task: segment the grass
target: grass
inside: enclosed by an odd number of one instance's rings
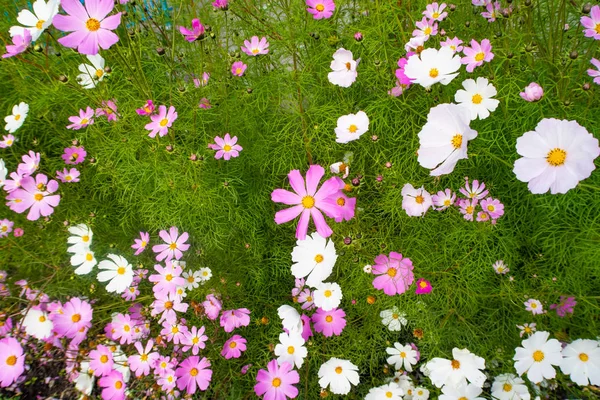
[[[82,142],[90,157],[81,167],[81,183],[60,186],[61,203],[48,221],[29,222],[2,205],[0,218],[9,218],[25,229],[25,236],[0,240],[0,261],[13,282],[23,277],[58,300],[77,295],[95,298],[94,329],[101,331],[113,312],[125,312],[129,304],[106,293],[94,276],[73,276],[66,249],[67,232],[63,222],[90,224],[94,232],[94,250],[99,260],[114,252],[151,270],[154,262],[149,251],[135,258],[130,246],[139,231],[149,231],[156,242],[158,230],[176,226],[190,234],[192,247],[184,257],[190,267],[210,266],[214,275],[210,283],[188,294],[188,299],[199,301],[212,290],[222,295],[225,309],[246,307],[252,310],[252,325],[237,332],[249,340],[248,350],[240,359],[225,361],[218,353],[227,336],[210,322],[187,313],[191,324],[206,324],[212,342],[204,353],[214,366],[213,382],[204,398],[251,398],[256,372],[274,357],[268,346],[277,343],[280,326],[276,308],[290,303],[294,280],[290,272],[295,224],[275,225],[273,215],[280,207],[269,200],[272,189],[288,186],[286,175],[291,169],[306,170],[311,162],[327,166],[342,159],[346,151],[354,152],[350,178],[363,177],[350,195],[358,197],[356,219],[332,227],[339,257],[331,279],[341,284],[348,324],[341,336],[326,339],[317,334],[308,344],[309,354],[300,372],[299,399],[318,398],[317,370],[330,356],[348,359],[360,367],[361,383],[347,398],[358,399],[394,373],[385,366],[385,348],[394,342],[416,342],[424,359],[450,356],[453,347],[467,348],[485,358],[488,376],[514,371],[512,357],[521,340],[515,325],[530,322],[564,340],[597,337],[599,327],[600,176],[597,172],[566,195],[532,195],[512,173],[516,139],[546,117],[576,120],[598,138],[598,88],[585,73],[592,55],[599,58],[597,41],[583,37],[579,23],[581,3],[558,0],[512,1],[513,15],[489,24],[467,1],[461,0],[441,25],[449,37],[491,39],[496,58],[470,74],[463,71],[449,86],[435,85],[430,92],[415,86],[396,99],[385,92],[394,85],[394,71],[425,1],[338,1],[333,19],[314,21],[300,2],[234,0],[228,12],[215,12],[210,5],[173,1],[171,10],[139,5],[116,6],[129,12],[118,30],[120,43],[102,54],[113,71],[95,90],[81,90],[75,79],[82,56],[57,44],[58,30],[40,37],[41,51],[0,62],[0,109],[6,115],[20,100],[30,104],[30,115],[16,135],[20,141],[0,154],[11,171],[29,149],[42,153],[41,171],[50,175],[65,166],[60,156],[74,138]],[[451,101],[464,79],[485,76],[497,87],[500,106],[488,119],[470,124],[480,135],[469,144],[469,159],[460,161],[452,174],[434,180],[417,162],[418,134],[431,107]],[[504,202],[506,215],[495,226],[464,221],[458,211],[428,212],[424,218],[409,218],[401,207],[401,186],[408,182],[432,192],[460,188],[466,176],[486,182],[492,196]],[[380,254],[396,250],[414,261],[415,275],[432,281],[433,294],[418,297],[412,291],[391,298],[376,290],[362,268]],[[177,108],[179,116],[167,138],[150,139],[144,129],[147,119],[134,113],[148,99]],[[332,53],[339,47],[349,48],[360,61],[358,80],[347,90],[326,82]],[[116,98],[121,118],[116,124],[100,119],[86,130],[66,130],[67,118],[83,108]],[[360,140],[344,145],[333,142],[337,117],[364,109],[371,121],[369,131]],[[230,66],[240,55],[239,46],[252,35],[267,36],[271,44],[269,56],[240,58],[250,66],[243,78],[231,77]],[[522,304],[533,297],[547,305],[557,302],[560,295],[575,296],[578,303],[572,316],[560,319],[554,312],[533,317]],[[231,161],[216,160],[206,145],[226,132],[237,135],[244,151]],[[171,27],[189,24],[194,16],[213,29],[202,42],[188,43]],[[378,313],[395,305],[405,312],[410,324],[398,334],[386,330]],[[550,398],[590,398],[591,391],[575,387],[559,373],[557,391],[549,393]],[[6,17],[0,21],[0,38],[7,43],[7,30],[25,4],[4,0]],[[546,94],[539,103],[526,103],[517,95],[532,80],[542,85]],[[491,265],[500,258],[506,262],[515,281],[495,274]],[[208,86],[195,89],[189,77],[206,71],[212,73]],[[14,291],[3,305],[12,314],[20,307]],[[197,108],[200,98],[207,97],[214,106],[209,111]],[[141,285],[143,303],[149,304],[150,285]],[[131,389],[148,388],[149,380],[135,380]],[[424,330],[423,340],[412,337],[415,327]],[[254,364],[246,376],[238,371],[247,363]],[[363,32],[363,42],[352,39],[355,31]],[[365,302],[368,295],[377,297],[373,305]],[[426,45],[438,45],[437,36]]]

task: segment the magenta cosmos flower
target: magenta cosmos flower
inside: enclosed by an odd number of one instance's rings
[[[160,264],[156,264],[154,267],[158,274],[153,274],[147,279],[154,284],[153,291],[158,300],[171,294],[175,294],[177,289],[185,284],[185,280],[181,277],[182,267],[177,264],[167,261],[164,269]]]
[[[181,390],[186,390],[187,394],[194,394],[198,388],[202,391],[206,390],[208,387],[212,377],[212,370],[208,369],[211,365],[209,361],[204,357],[200,360],[198,356],[190,356],[180,364],[176,371],[177,381],[177,387]]]
[[[471,42],[471,47],[464,47],[463,51],[466,57],[461,58],[461,63],[467,65],[466,70],[469,72],[473,72],[474,68],[483,65],[484,62],[489,62],[494,58],[494,54],[492,52],[492,47],[488,39],[483,39],[480,45],[474,38]]]
[[[232,64],[231,71],[234,76],[242,76],[247,68],[247,65],[245,64],[241,61],[237,61]]]
[[[95,114],[98,117],[102,116],[106,116],[108,122],[117,121],[118,117],[117,110],[117,106],[114,100],[110,100],[101,102],[101,107],[96,109]]]
[[[179,30],[182,35],[184,35],[185,39],[189,42],[193,42],[199,39],[203,38],[205,31],[205,27],[201,24],[199,19],[196,18],[192,20],[192,28],[191,30],[183,26],[179,26]]]
[[[560,296],[559,304],[552,304],[549,308],[556,311],[559,317],[565,317],[567,313],[572,314],[577,303],[575,300],[575,297]]]
[[[135,372],[136,377],[144,376],[149,374],[151,369],[156,361],[159,357],[159,353],[155,352],[152,352],[152,350],[154,343],[153,339],[149,339],[147,343],[145,349],[140,341],[133,344],[138,351],[138,354],[132,355],[128,357],[128,363],[131,370]]]
[[[244,46],[241,46],[241,50],[250,56],[254,56],[267,54],[269,50],[269,44],[265,36],[260,39],[256,36],[253,36],[250,41],[246,40],[244,42]]]
[[[240,357],[242,352],[246,350],[246,344],[247,340],[239,335],[235,335],[227,340],[224,344],[221,354],[225,359],[238,358]]]
[[[215,7],[215,9],[227,10],[228,8],[228,0],[215,0],[212,4],[213,7]]]
[[[0,340],[0,387],[8,387],[19,378],[24,371],[24,367],[25,355],[19,342],[15,339],[11,337],[7,337]]]
[[[155,109],[155,107],[152,100],[147,100],[146,104],[142,107],[138,109],[136,109],[136,113],[139,115],[143,116],[152,115]]]
[[[99,47],[106,50],[119,41],[119,37],[112,30],[116,29],[120,23],[121,19],[121,13],[106,17],[114,8],[114,0],[85,0],[85,8],[79,0],[61,0],[61,6],[68,15],[56,15],[53,20],[53,25],[58,29],[65,32],[73,32],[57,40],[58,42],[67,47],[77,49],[81,54],[94,55],[98,53]]]
[[[427,294],[431,293],[432,289],[431,283],[427,280],[421,278],[417,280],[415,294]]]
[[[333,0],[306,0],[306,5],[308,6],[307,11],[312,14],[314,19],[326,19],[332,16],[335,9],[335,4]]]
[[[293,170],[287,175],[291,186],[295,193],[282,189],[277,189],[272,192],[271,199],[275,202],[294,206],[287,209],[279,211],[275,214],[275,223],[280,224],[288,222],[300,215],[295,237],[300,240],[305,240],[308,228],[309,220],[312,216],[312,218],[318,233],[325,238],[329,237],[333,232],[326,222],[321,211],[331,218],[337,218],[340,210],[335,206],[325,200],[331,196],[336,195],[339,189],[339,185],[336,177],[332,177],[324,182],[319,190],[318,186],[324,174],[324,168],[319,165],[311,165],[306,174],[306,183],[299,170]]]
[[[220,320],[220,324],[224,329],[228,333],[232,332],[235,328],[248,326],[250,322],[250,310],[243,308],[239,308],[241,309],[223,311]]]
[[[58,206],[60,199],[60,195],[50,195],[58,190],[58,183],[54,180],[48,181],[48,176],[41,174],[37,174],[35,178],[28,176],[24,177],[21,181],[21,187],[9,193],[6,199],[8,200],[7,204],[14,212],[21,213],[29,209],[27,219],[32,221],[40,218],[40,216],[50,216],[54,211],[53,207]]]
[[[94,110],[88,106],[86,110],[80,109],[79,116],[72,116],[67,119],[73,123],[65,128],[69,129],[78,130],[88,126],[94,123]]]
[[[582,16],[580,22],[585,28],[584,33],[586,37],[591,37],[597,40],[600,40],[600,6],[596,5],[591,8],[590,17]]]
[[[150,238],[150,236],[148,232],[139,232],[140,236],[139,240],[138,238],[134,239],[134,244],[130,247],[137,251],[133,255],[138,255],[142,253],[146,248],[149,242]]]
[[[66,164],[76,165],[77,164],[82,163],[87,155],[87,153],[84,147],[70,146],[72,147],[65,148],[62,157]]]
[[[31,43],[32,37],[28,29],[23,30],[23,35],[15,35],[12,39],[13,45],[6,45],[6,53],[2,55],[2,58],[7,58],[12,57],[24,52]]]
[[[92,350],[89,354],[90,362],[90,369],[92,369],[94,375],[98,377],[104,376],[110,374],[113,368],[114,362],[113,358],[113,354],[110,348],[106,346],[102,345],[98,345],[96,349]]]
[[[241,146],[237,144],[237,136],[231,137],[227,132],[223,138],[216,136],[214,139],[216,144],[209,144],[208,146],[209,148],[217,151],[215,155],[215,159],[225,158],[223,159],[228,160],[232,157],[239,157],[239,152],[243,150]]]
[[[178,115],[173,106],[169,106],[168,113],[166,106],[160,104],[159,109],[159,113],[151,116],[152,122],[145,125],[145,129],[151,132],[147,135],[152,138],[156,137],[157,132],[161,137],[167,135],[168,131],[168,128],[172,126],[173,122],[177,119]]]
[[[51,313],[50,317],[54,325],[54,331],[62,337],[73,338],[80,332],[85,331],[91,327],[91,323],[93,311],[89,303],[78,298],[74,297],[66,303],[55,313]]]
[[[102,387],[102,399],[118,400],[122,400],[126,398],[125,393],[126,386],[123,379],[122,373],[116,370],[112,370],[110,373],[102,377],[98,382],[100,387]]]
[[[177,227],[171,227],[168,232],[162,229],[159,233],[160,238],[167,244],[154,245],[151,250],[158,254],[155,259],[160,262],[165,259],[169,261],[174,258],[178,260],[183,256],[182,252],[189,249],[190,245],[185,243],[189,236],[186,231],[179,236]]]
[[[267,365],[267,370],[259,370],[256,377],[257,383],[253,388],[257,396],[264,396],[264,400],[284,400],[288,398],[296,398],[298,394],[297,388],[293,385],[299,383],[299,373],[293,370],[293,366],[285,361],[279,366],[277,360],[272,360]]]
[[[396,294],[403,294],[414,281],[413,266],[412,262],[409,258],[405,258],[400,254],[395,252],[391,252],[389,258],[383,254],[381,254],[375,258],[375,265],[371,268],[374,275],[380,275],[373,280],[373,286],[377,289],[383,290],[385,294],[392,296]]]
[[[346,325],[345,312],[341,309],[335,308],[329,311],[325,311],[320,308],[319,307],[312,317],[312,321],[316,332],[322,333],[325,337],[329,337],[333,335],[339,336],[342,332]]]

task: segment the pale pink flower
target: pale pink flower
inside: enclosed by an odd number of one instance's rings
[[[137,350],[139,354],[132,355],[128,357],[128,363],[131,370],[135,373],[136,377],[144,376],[149,374],[152,367],[159,357],[159,353],[155,352],[152,352],[152,350],[154,343],[153,339],[149,339],[147,343],[145,349],[141,342],[136,342],[134,345]]]
[[[80,109],[79,116],[72,116],[67,119],[72,123],[65,128],[69,129],[78,130],[86,127],[94,123],[94,110],[88,106],[86,110]]]
[[[481,44],[472,38],[471,43],[471,47],[464,47],[463,51],[466,57],[461,58],[461,64],[467,64],[466,70],[471,73],[477,67],[483,65],[484,62],[490,62],[494,58],[494,54],[492,52],[492,47],[488,39],[482,39]]]
[[[584,33],[585,36],[600,40],[600,5],[595,5],[591,8],[590,17],[586,16],[582,16],[580,20],[582,26],[585,28]]]
[[[391,296],[404,293],[413,282],[414,278],[412,261],[408,258],[403,257],[401,253],[391,252],[389,258],[383,254],[381,254],[375,258],[375,265],[372,266],[372,273],[379,276],[373,280],[373,286],[377,289],[383,290],[385,294]]]
[[[29,209],[27,220],[36,220],[43,216],[45,217],[51,215],[54,211],[54,207],[58,206],[60,199],[60,195],[51,195],[58,190],[58,183],[54,180],[48,181],[48,176],[41,174],[37,174],[35,179],[30,176],[24,177],[21,181],[21,187],[10,192],[6,198],[8,200],[7,204],[14,212],[21,213]]]
[[[269,50],[269,44],[265,36],[260,39],[256,36],[253,36],[250,41],[246,40],[244,42],[244,46],[241,46],[241,50],[250,56],[254,56],[267,54]]]
[[[138,239],[134,239],[134,243],[131,247],[137,251],[133,255],[138,255],[142,253],[146,248],[149,242],[150,238],[150,236],[148,232],[140,232],[140,238]]]
[[[79,182],[79,178],[80,174],[78,170],[76,168],[72,168],[68,170],[64,167],[63,171],[57,171],[56,173],[59,180],[64,183],[72,183]]]
[[[434,21],[442,21],[447,17],[448,13],[443,10],[447,7],[446,3],[439,4],[436,2],[427,5],[426,10],[422,13],[425,17]]]
[[[152,248],[152,252],[159,253],[156,257],[156,261],[160,261],[164,260],[169,261],[174,258],[178,260],[182,257],[184,251],[189,249],[190,245],[185,243],[188,239],[189,236],[187,232],[182,233],[179,237],[178,228],[176,227],[171,227],[168,232],[164,230],[159,231],[159,235],[166,244],[154,245]]]
[[[543,89],[540,85],[535,82],[531,82],[528,86],[525,87],[524,91],[520,93],[521,98],[529,102],[533,102],[538,101],[542,98],[543,94]]]
[[[237,136],[230,137],[229,133],[225,133],[224,139],[216,135],[214,139],[216,144],[209,144],[208,147],[212,149],[217,151],[215,155],[215,159],[219,159],[224,158],[224,160],[228,160],[232,157],[239,157],[239,152],[243,150],[241,146],[237,144]]]
[[[412,35],[416,37],[423,36],[427,37],[431,36],[435,36],[438,32],[438,25],[435,21],[430,21],[427,17],[423,17],[422,20],[415,23],[418,29],[413,30]]]
[[[232,332],[235,328],[248,326],[250,322],[250,310],[243,308],[238,309],[223,311],[220,320],[220,324],[224,329],[228,333]]]
[[[242,77],[241,76],[245,74],[244,73],[248,66],[241,61],[237,61],[232,64],[231,71],[234,76]]]
[[[173,106],[169,106],[168,113],[166,106],[160,104],[159,109],[159,113],[151,116],[152,122],[145,125],[145,129],[151,132],[147,135],[152,138],[156,137],[157,132],[161,137],[168,134],[168,128],[170,128],[175,120],[177,119],[178,115]]]

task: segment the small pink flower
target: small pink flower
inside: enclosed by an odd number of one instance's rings
[[[483,211],[481,211],[477,213],[476,221],[479,222],[485,222],[490,220],[490,215]]]
[[[102,101],[101,107],[96,109],[95,114],[96,112],[96,117],[102,116],[106,116],[108,122],[117,121],[118,117],[117,110],[117,106],[114,100],[109,100],[107,101]]]
[[[106,16],[114,9],[114,2],[107,0],[85,0],[85,8],[79,0],[61,0],[61,6],[69,15],[56,15],[53,20],[53,25],[59,30],[66,32],[73,32],[57,41],[66,47],[76,49],[80,54],[93,55],[97,54],[100,48],[106,50],[119,41],[119,37],[111,30],[115,30],[119,26],[121,19],[121,12],[108,17]]]
[[[174,258],[178,260],[182,258],[183,252],[189,249],[190,245],[185,243],[188,239],[189,236],[187,232],[182,233],[179,237],[178,228],[176,227],[171,227],[168,232],[162,229],[159,233],[160,238],[167,244],[156,245],[152,247],[152,251],[159,254],[155,257],[158,262],[164,260],[169,261]]]
[[[266,370],[259,370],[256,377],[257,383],[253,388],[257,396],[264,396],[264,400],[286,400],[289,398],[296,398],[298,394],[298,389],[293,385],[298,383],[300,378],[298,372],[293,370],[293,366],[285,361],[279,366],[277,360],[273,360],[268,363]]]
[[[116,370],[112,370],[110,373],[102,377],[98,382],[99,386],[103,388],[101,394],[103,399],[118,400],[123,400],[127,397],[125,395],[126,385],[123,379],[122,373]]]
[[[136,377],[145,376],[149,374],[151,369],[156,361],[159,357],[159,353],[155,352],[152,352],[152,350],[154,343],[153,339],[149,339],[147,343],[145,349],[141,342],[136,342],[134,346],[137,349],[139,354],[132,355],[128,357],[128,363],[131,370],[135,373]]]
[[[244,73],[248,66],[241,61],[237,61],[232,64],[231,71],[234,76],[238,76],[240,77],[245,74]]]
[[[159,113],[151,116],[152,122],[145,125],[145,129],[151,132],[147,135],[152,138],[156,137],[157,132],[161,137],[167,135],[168,129],[172,126],[173,122],[177,119],[178,115],[173,106],[169,106],[168,113],[166,106],[160,104],[159,109]]]
[[[197,356],[190,356],[182,362],[176,370],[177,382],[177,387],[181,390],[185,389],[187,394],[194,394],[197,390],[197,388],[202,391],[206,390],[208,387],[212,377],[212,371],[208,368],[212,365],[205,357],[201,359]]]
[[[165,297],[171,294],[175,294],[178,287],[183,286],[185,282],[184,278],[181,277],[182,267],[167,260],[165,268],[158,264],[153,267],[159,273],[150,275],[148,279],[150,282],[154,283],[153,291],[157,297]]]
[[[492,52],[492,47],[488,39],[483,39],[480,45],[476,40],[472,39],[471,42],[471,47],[464,47],[463,51],[466,57],[461,58],[461,63],[467,65],[466,70],[471,73],[477,67],[483,65],[484,62],[490,62],[494,58],[494,54]]]
[[[24,232],[22,228],[15,228],[13,233],[14,237],[19,237],[23,236]],[[1,333],[0,336],[2,336]]]
[[[335,308],[329,311],[325,311],[320,308],[319,307],[312,317],[312,321],[316,332],[322,333],[325,337],[329,337],[333,335],[339,336],[342,332],[346,325],[346,321],[344,317],[346,316],[345,312],[341,309]]]
[[[486,186],[484,182],[479,182],[478,180],[474,180],[471,185],[469,182],[469,178],[467,176],[465,179],[465,186],[460,189],[460,193],[469,199],[473,199],[480,200],[484,198],[488,195],[489,191],[486,190]]]
[[[500,2],[497,1],[492,3],[491,1],[484,7],[486,7],[486,11],[481,13],[481,17],[482,16],[487,19],[489,23],[496,21],[496,20],[499,16],[502,9]]]
[[[246,345],[247,341],[239,335],[235,335],[227,340],[224,344],[221,354],[225,359],[238,358],[240,357],[242,352],[246,351]]]
[[[0,340],[0,387],[7,387],[13,384],[23,373],[25,369],[24,365],[25,359],[25,355],[21,345],[14,337],[7,337]]]
[[[239,152],[243,150],[241,146],[237,144],[237,136],[231,138],[228,132],[223,138],[216,136],[214,139],[216,144],[210,144],[207,146],[211,149],[216,150],[215,158],[218,159],[225,158],[223,159],[228,160],[232,157],[239,157]]]
[[[89,303],[80,299],[77,297],[73,297],[61,307],[57,308],[55,312],[51,312],[50,318],[54,324],[54,331],[61,337],[73,338],[82,333],[87,333],[87,329],[91,327],[91,323],[93,311]]]
[[[391,252],[389,258],[383,254],[381,254],[375,258],[375,263],[372,267],[373,274],[378,275],[373,281],[373,286],[377,289],[383,290],[385,294],[391,296],[404,293],[414,281],[413,266],[412,261],[408,258],[403,257],[401,253]]]
[[[210,103],[209,99],[205,98],[202,98],[198,106],[202,109],[208,109],[212,108],[212,105]]]
[[[427,294],[431,293],[432,289],[431,283],[427,280],[421,278],[417,280],[415,294]]]
[[[326,19],[330,18],[335,10],[335,4],[333,0],[306,0],[306,5],[308,6],[307,11],[312,14],[314,19]]]
[[[459,52],[463,50],[463,46],[461,44],[464,42],[457,37],[451,38],[453,39],[448,38],[444,41],[439,44],[443,47],[448,47],[453,50],[454,53]]]
[[[65,128],[69,129],[78,130],[86,127],[94,123],[94,110],[88,106],[86,110],[80,109],[79,116],[72,116],[67,119],[73,123]]]
[[[23,176],[23,175],[27,176],[38,170],[41,158],[40,153],[36,153],[30,150],[29,153],[22,156],[22,163],[18,164],[17,169],[17,174]],[[11,173],[10,177],[17,178],[12,176],[15,173]],[[7,189],[5,186],[5,190],[12,191],[12,189]],[[18,183],[15,188],[21,186]]]
[[[558,304],[551,304],[549,308],[555,310],[559,317],[564,318],[568,314],[573,314],[575,305],[577,304],[574,297],[560,296],[560,300]]]
[[[232,332],[235,328],[248,326],[250,322],[250,310],[243,308],[238,309],[223,311],[220,320],[220,324],[228,334],[229,333]]]
[[[66,164],[76,165],[84,161],[87,154],[86,150],[82,147],[71,146],[71,147],[65,148],[62,157]]]
[[[584,32],[584,36],[593,38],[600,41],[600,6],[596,5],[591,8],[590,17],[582,16],[580,20],[581,24],[585,28]]]
[[[399,85],[403,87],[403,89],[407,89],[411,84],[412,83],[411,79],[406,76],[405,73],[405,67],[408,61],[407,58],[400,58],[397,64],[399,68],[395,70],[395,75],[399,84]]]
[[[136,109],[136,113],[139,115],[143,116],[152,115],[155,109],[155,107],[152,100],[147,100],[146,104],[142,107],[138,109]]]
[[[222,307],[222,303],[217,297],[212,294],[208,294],[205,301],[202,303],[206,316],[211,320],[216,320],[221,312]]]
[[[244,42],[244,46],[241,46],[241,50],[250,56],[255,56],[267,54],[269,51],[269,44],[265,36],[260,39],[256,36],[253,36],[250,41],[246,40]]]
[[[504,206],[499,200],[488,197],[480,203],[483,210],[493,219],[497,219],[504,215]]]
[[[102,345],[98,345],[94,350],[90,351],[89,355],[90,359],[90,369],[92,369],[95,376],[99,377],[107,375],[111,373],[114,363],[113,354],[109,347]]]
[[[212,5],[215,9],[226,10],[228,9],[228,0],[215,0],[212,4]]]
[[[23,35],[16,35],[12,37],[12,41],[13,45],[6,45],[6,53],[2,55],[2,58],[7,58],[15,56],[24,52],[32,42],[32,37],[28,29],[23,29]]]
[[[459,208],[460,206],[459,210],[463,215],[464,220],[473,221],[474,217],[475,208],[478,202],[477,198],[470,200],[464,200],[460,201]]]
[[[454,204],[456,199],[456,194],[449,189],[445,189],[445,191],[439,191],[436,195],[432,195],[432,199],[433,205],[436,210],[441,211],[446,209]]]
[[[146,248],[149,242],[150,238],[150,236],[148,232],[139,232],[140,236],[139,240],[138,238],[134,239],[134,244],[130,247],[137,251],[133,255],[138,255],[142,253]]]
[[[41,215],[45,217],[51,215],[54,211],[54,207],[58,206],[60,199],[60,195],[51,195],[58,190],[58,183],[54,180],[48,181],[48,176],[41,174],[37,174],[35,179],[30,176],[24,177],[21,182],[21,187],[10,192],[6,198],[8,200],[7,204],[14,212],[21,213],[29,209],[27,219],[32,221],[39,219]]]
[[[5,237],[7,237],[9,233],[13,231],[13,228],[14,222],[11,221],[7,219],[2,219],[4,220],[0,220],[0,238]]]
[[[181,26],[179,28],[180,33],[183,35],[188,42],[193,42],[199,39],[203,38],[205,31],[205,27],[200,23],[199,19],[192,19],[192,28],[191,30],[185,27]]]
[[[76,168],[72,168],[68,170],[65,167],[61,173],[61,171],[57,171],[56,173],[59,180],[64,183],[70,183],[79,182],[79,178],[80,174],[78,170]]]
[[[447,17],[448,13],[443,11],[447,6],[445,3],[439,4],[436,2],[427,5],[425,10],[422,14],[427,18],[433,21],[442,21]]]
[[[5,148],[9,147],[13,145],[15,141],[15,137],[11,134],[7,134],[9,135],[3,135],[3,139],[4,140],[0,141],[0,148]]]
[[[526,307],[526,310],[529,311],[534,315],[542,314],[544,313],[543,306],[541,302],[535,299],[530,299],[523,303]]]
[[[412,33],[413,37],[426,36],[424,37],[435,36],[438,32],[438,24],[432,20],[431,22],[427,17],[423,17],[422,20],[415,23],[418,29],[415,29]]]
[[[529,85],[525,87],[524,91],[520,93],[521,98],[529,102],[533,102],[538,101],[542,98],[543,94],[543,88],[538,84],[534,82],[533,82],[529,84]]]
[[[192,355],[197,355],[201,349],[205,349],[205,343],[208,339],[208,335],[204,335],[205,329],[203,325],[200,329],[194,326],[184,335],[182,342],[183,346],[182,351],[185,352],[192,349]]]
[[[596,67],[596,70],[592,69],[588,69],[587,72],[589,76],[594,78],[593,82],[599,85],[600,85],[600,60],[599,60],[595,58],[591,58],[590,62]]]

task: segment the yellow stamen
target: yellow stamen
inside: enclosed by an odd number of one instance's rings
[[[91,18],[86,21],[86,27],[89,31],[93,32],[99,30],[100,28],[100,23],[97,19]]]
[[[566,160],[567,155],[566,151],[563,150],[559,148],[553,148],[548,154],[546,158],[547,162],[552,166],[560,166],[564,164]]]

